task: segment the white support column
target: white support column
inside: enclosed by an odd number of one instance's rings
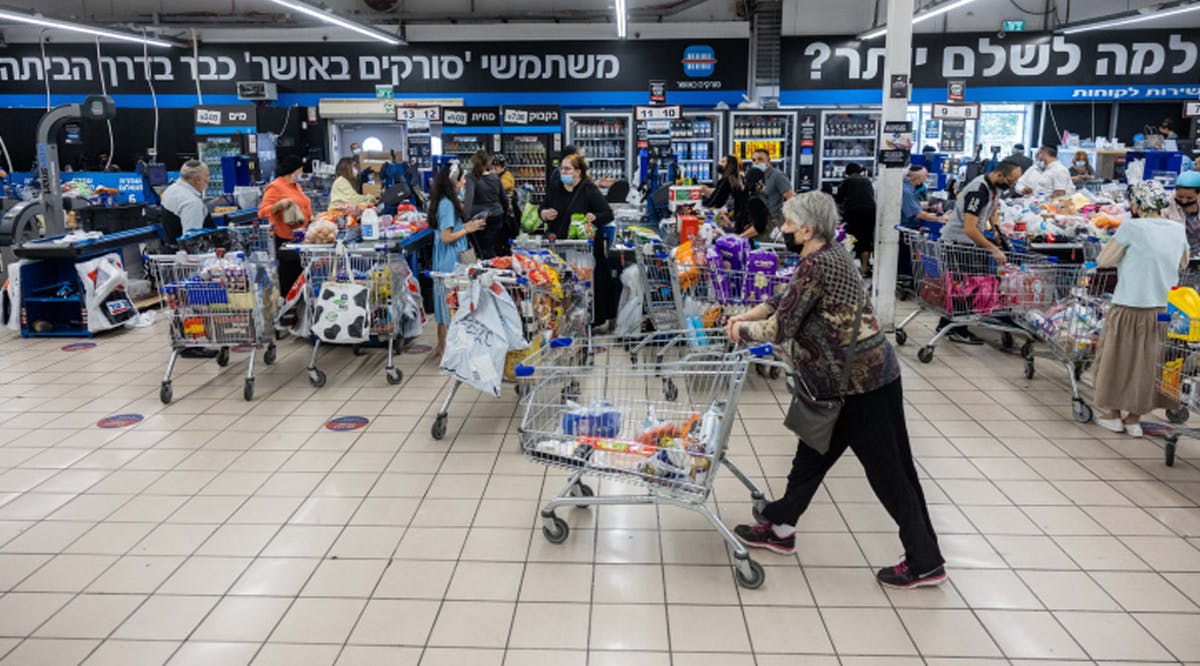
[[[902,181],[906,167],[888,167],[878,173],[878,198],[874,258],[873,300],[877,317],[882,327],[890,331],[894,325],[897,261],[898,251],[907,251],[899,246],[899,235],[895,228],[900,220],[902,197]],[[892,99],[890,95],[890,83],[892,75],[902,74],[908,75],[911,89],[912,49],[912,22],[915,0],[889,0],[886,40],[886,55],[883,81],[882,120],[879,127],[882,147],[883,124],[887,122],[902,122],[907,120],[908,99]]]

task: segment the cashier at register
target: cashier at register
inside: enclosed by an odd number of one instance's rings
[[[1053,197],[1060,197],[1076,190],[1067,167],[1058,161],[1058,151],[1055,146],[1047,145],[1041,147],[1037,153],[1037,166],[1026,171],[1015,187],[1018,194],[1023,196],[1049,194]]]
[[[917,165],[911,165],[906,174],[903,184],[901,216],[901,225],[908,228],[918,228],[921,221],[932,222],[942,222],[942,218],[931,212],[926,211],[918,199],[918,192],[924,189],[927,180],[928,172],[925,167]]]
[[[161,197],[161,203],[164,210],[179,219],[182,235],[211,225],[211,216],[202,196],[208,185],[210,177],[208,166],[198,160],[193,159],[184,163],[180,170],[180,177],[165,190]]]

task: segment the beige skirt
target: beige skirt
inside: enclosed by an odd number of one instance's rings
[[[1161,346],[1165,338],[1165,324],[1158,322],[1157,315],[1165,310],[1156,308],[1135,308],[1115,305],[1105,314],[1102,332],[1097,346],[1094,405],[1101,410],[1123,411],[1133,414],[1146,414],[1157,408],[1175,407],[1174,401],[1159,393],[1158,384],[1162,370],[1160,366]]]

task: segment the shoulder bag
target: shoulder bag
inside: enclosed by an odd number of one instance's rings
[[[838,397],[831,399],[817,399],[801,379],[798,373],[793,373],[790,380],[792,399],[783,424],[799,437],[802,442],[823,455],[829,451],[833,434],[849,385],[851,370],[856,353],[863,314],[867,300],[865,294],[860,294],[850,345],[847,351],[840,379]]]
[[[335,250],[328,278],[323,282],[317,295],[313,314],[312,333],[323,342],[341,344],[366,342],[370,336],[368,312],[369,287],[355,282],[346,249],[339,243]],[[348,276],[344,282],[339,280],[339,259]]]

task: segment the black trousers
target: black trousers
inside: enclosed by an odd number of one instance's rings
[[[284,250],[283,245],[293,241],[275,236],[276,252],[278,263],[279,282],[280,294],[285,299],[292,286],[302,273],[302,266],[299,253],[293,250]]]
[[[865,394],[847,397],[834,429],[830,450],[823,455],[799,441],[784,496],[766,506],[762,513],[764,518],[775,524],[794,525],[809,505],[827,473],[847,448],[851,449],[864,467],[868,481],[879,500],[897,525],[909,567],[920,574],[930,571],[944,563],[916,471],[905,422],[901,381],[897,379],[883,387]]]

